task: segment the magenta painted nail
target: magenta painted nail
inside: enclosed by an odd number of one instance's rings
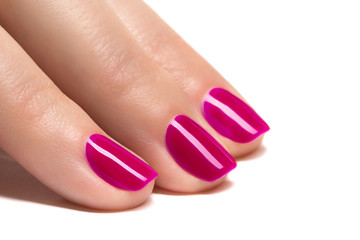
[[[236,167],[236,163],[232,157],[214,138],[195,122],[186,116],[182,115],[178,115],[172,120],[169,125],[166,132],[166,145],[169,152],[178,164],[180,166],[185,170],[196,177],[206,181],[214,181],[220,178]]]
[[[242,143],[250,142],[270,129],[264,120],[250,107],[243,101],[229,92],[221,88],[213,88],[207,95],[204,100],[202,108],[204,116],[211,126],[221,134],[226,137],[234,141]]]
[[[106,137],[98,134],[92,134],[89,138],[86,144],[86,149],[85,151],[86,157],[91,167],[96,174],[111,185],[124,190],[136,191],[141,189],[158,176],[158,175],[151,167],[134,155],[122,147]]]

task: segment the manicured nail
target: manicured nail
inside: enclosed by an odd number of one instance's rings
[[[214,138],[195,122],[186,116],[180,115],[174,118],[170,123],[167,129],[165,139],[167,148],[169,152],[178,164],[180,166],[185,170],[196,177],[209,182],[214,181],[220,178],[236,167],[236,163],[232,157]]]
[[[229,92],[221,88],[213,88],[205,97],[202,108],[204,116],[210,125],[217,131],[224,136],[234,141],[241,143],[246,143],[252,141],[270,129],[264,120],[250,107],[243,101]]]
[[[89,138],[86,144],[85,154],[90,166],[97,175],[107,182],[115,187],[126,190],[136,191],[141,189],[158,176],[158,174],[148,165],[136,156],[103,135],[93,134]]]

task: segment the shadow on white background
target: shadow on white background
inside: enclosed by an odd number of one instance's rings
[[[20,165],[8,155],[0,150],[0,197],[8,198],[16,200],[32,202],[40,204],[64,208],[81,211],[92,212],[105,212],[91,209],[77,205],[66,200],[48,188],[28,172]],[[154,188],[154,194],[162,194],[174,196],[199,195],[214,194],[220,193],[229,189],[235,184],[231,181],[227,179],[224,183],[210,190],[199,193],[188,194],[184,193],[178,193],[169,191],[159,188]],[[266,147],[261,146],[258,150],[248,155],[236,160],[239,161],[246,161],[255,159],[266,153]],[[146,208],[152,205],[152,200],[151,198],[142,205],[134,209],[139,210]]]

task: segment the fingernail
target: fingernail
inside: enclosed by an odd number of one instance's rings
[[[205,97],[202,108],[204,116],[210,125],[217,131],[224,136],[236,142],[243,143],[251,142],[262,134],[266,132],[270,129],[264,120],[250,107],[243,101],[229,92],[221,88],[213,88]]]
[[[165,138],[167,149],[179,166],[196,177],[209,182],[214,181],[220,178],[236,167],[236,163],[232,157],[214,138],[195,122],[186,116],[180,115],[174,118],[170,123],[167,129]]]
[[[104,180],[115,187],[126,190],[136,191],[141,189],[158,176],[158,174],[147,164],[130,152],[103,135],[93,134],[89,138],[86,144],[85,154],[90,166],[95,173]]]

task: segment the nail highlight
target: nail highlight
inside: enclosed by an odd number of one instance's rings
[[[90,166],[95,173],[104,180],[115,187],[126,190],[136,191],[141,189],[158,176],[158,174],[147,164],[130,152],[103,135],[93,134],[89,138],[86,144],[85,154]]]
[[[246,143],[252,141],[270,129],[264,120],[249,106],[239,98],[227,91],[221,88],[213,88],[206,96],[203,103],[202,110],[205,118],[214,129],[224,136],[234,141],[241,143]]]
[[[232,157],[214,138],[195,122],[186,116],[180,115],[174,118],[170,123],[167,129],[165,138],[167,149],[177,163],[185,170],[196,177],[209,182],[214,181],[220,178],[236,167],[236,163]]]

